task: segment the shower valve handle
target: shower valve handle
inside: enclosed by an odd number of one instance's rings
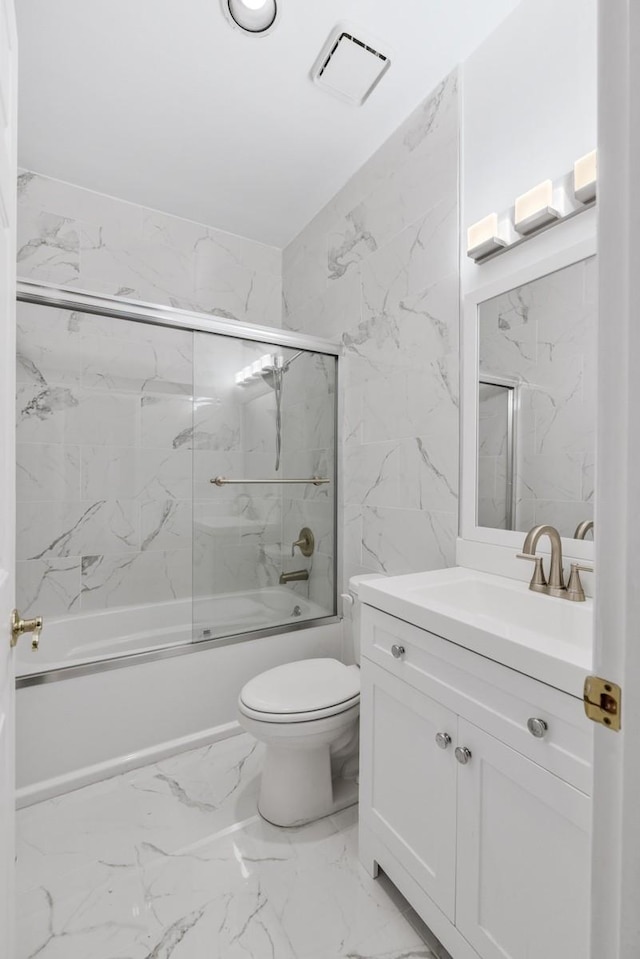
[[[315,540],[314,535],[310,528],[304,526],[300,531],[298,540],[294,541],[291,548],[291,556],[293,557],[295,553],[295,549],[297,546],[304,557],[309,557],[313,554],[315,546]]]

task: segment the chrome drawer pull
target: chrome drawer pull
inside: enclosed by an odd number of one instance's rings
[[[394,658],[399,659],[405,655],[405,647],[397,644],[393,644],[391,648],[391,652]]]
[[[435,741],[439,748],[443,749],[447,749],[450,744],[451,744],[452,740],[448,733],[438,732],[435,737]]]
[[[471,750],[467,747],[456,747],[455,752],[455,758],[460,764],[465,765],[469,762],[472,757]]]
[[[548,724],[543,719],[537,718],[530,718],[527,722],[527,727],[530,733],[536,738],[540,739],[544,737],[548,729]]]

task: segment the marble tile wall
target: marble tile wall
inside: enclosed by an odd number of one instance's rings
[[[178,218],[27,171],[21,171],[18,182],[18,277],[77,287],[95,293],[106,293],[271,326],[281,326],[281,250],[194,222]]]
[[[458,259],[458,155],[459,121],[457,73],[451,73],[283,252],[283,326],[296,330],[342,339],[344,350],[341,379],[342,405],[344,505],[340,521],[343,539],[345,578],[357,572],[380,571],[392,574],[451,565],[454,560],[458,499],[458,360],[459,292]]]
[[[22,304],[19,308],[18,489],[20,520],[18,586],[21,609],[51,615],[254,588],[276,584],[301,525],[311,525],[318,533],[318,548],[310,565],[311,582],[291,587],[333,609],[333,489],[294,492],[285,500],[279,486],[212,488],[210,476],[273,476],[275,439],[275,394],[265,383],[239,392],[234,373],[272,349],[269,345],[163,330]],[[19,176],[19,276],[272,326],[281,326],[281,250],[28,172]],[[332,472],[333,452],[333,365],[306,353],[288,373],[283,406],[283,471]]]
[[[550,523],[570,538],[579,522],[593,518],[596,405],[596,351],[597,273],[595,256],[483,303],[480,312],[480,369],[486,373],[516,377],[521,382],[518,427],[516,481],[516,530],[526,530],[540,523]],[[481,496],[486,526],[501,513],[500,497],[495,495],[502,482],[500,460],[495,459],[496,471],[491,471],[489,458],[483,465]]]
[[[345,575],[368,570],[397,573],[452,564],[458,515],[458,88],[456,72],[444,80],[280,256],[279,251],[27,172],[20,177],[19,275],[123,295],[342,339],[345,353],[341,379],[344,503],[341,519]],[[291,368],[284,413],[284,435],[303,437],[300,445],[283,450],[286,470],[322,472],[331,450],[320,434],[327,432],[319,399],[328,388],[326,371],[305,362]],[[330,491],[312,488],[287,495],[281,504],[280,563],[301,524],[315,525],[320,533],[308,591],[325,604],[334,557],[329,542]],[[265,452],[259,440],[254,447],[238,450],[234,422],[224,422],[224,402],[216,388],[202,407],[219,423],[211,448],[196,449],[195,465],[196,503],[203,487],[202,476],[214,469],[231,475],[250,465],[235,454],[258,456]],[[234,514],[261,525],[264,555],[258,574],[259,586],[273,581],[277,523],[272,497],[236,492]],[[67,568],[74,554],[56,556],[69,580],[83,571]],[[23,553],[33,565],[44,560],[26,539]],[[163,420],[159,405],[147,404],[145,415]],[[242,545],[254,527],[228,534]],[[208,535],[204,505],[196,540]],[[197,595],[214,571],[203,568]],[[224,575],[238,582],[233,563]],[[194,442],[198,447],[199,423],[193,422]],[[92,566],[85,562],[85,577],[92,575]],[[92,555],[108,556],[95,545]],[[223,564],[230,553],[218,550]]]

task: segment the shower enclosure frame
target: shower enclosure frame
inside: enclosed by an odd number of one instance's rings
[[[522,382],[518,378],[494,374],[478,372],[478,416],[480,411],[480,403],[479,390],[482,385],[499,387],[508,391],[506,395],[507,403],[507,428],[506,451],[507,472],[506,479],[506,530],[515,530],[517,503],[517,487],[518,416],[520,411]],[[478,519],[478,508],[479,486],[477,482],[476,501],[476,522]]]
[[[341,463],[342,447],[341,437],[342,409],[340,358],[342,354],[341,344],[318,337],[182,309],[154,304],[107,294],[100,294],[39,281],[18,280],[17,285],[17,301],[36,304],[186,331],[209,333],[336,357],[335,374],[334,431],[335,443],[333,476],[334,492],[334,557],[333,570],[336,613],[303,622],[263,628],[219,638],[204,639],[137,653],[133,652],[109,659],[61,667],[17,677],[16,688],[24,688],[189,654],[204,650],[340,622],[340,593],[338,588],[342,575],[342,552],[338,535],[342,503]]]

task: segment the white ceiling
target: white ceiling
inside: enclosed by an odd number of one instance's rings
[[[452,67],[465,58],[520,0],[280,0],[280,15],[274,30],[261,38],[250,36],[230,27],[217,0],[18,0],[20,71],[20,165],[32,170],[281,247],[293,238]],[[392,60],[389,71],[363,107],[354,107],[326,94],[310,81],[309,72],[332,27],[345,19],[368,37],[378,38]]]

